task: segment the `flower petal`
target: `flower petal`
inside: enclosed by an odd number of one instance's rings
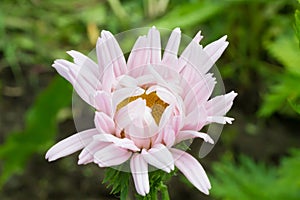
[[[116,146],[133,151],[139,151],[140,149],[135,145],[133,141],[127,138],[121,138],[123,139],[114,136],[110,134],[98,134],[100,135],[95,135],[94,139],[103,142],[111,142],[115,144]]]
[[[123,107],[117,112],[115,116],[115,120],[116,124],[119,128],[121,130],[125,128],[131,124],[135,119],[140,118],[141,114],[143,117],[146,110],[150,113],[152,111],[146,105],[146,100],[142,99],[143,98],[139,98],[127,104],[127,105]]]
[[[111,117],[112,117],[112,98],[110,94],[106,92],[102,91],[97,91],[95,94],[93,99],[95,107],[97,110],[103,112],[107,115]]]
[[[143,196],[147,196],[145,195],[148,194],[150,190],[149,180],[148,171],[148,165],[141,154],[134,154],[131,159],[130,164],[130,166],[134,182],[137,193]]]
[[[49,160],[49,161],[53,161],[57,159],[71,154],[83,148],[89,144],[92,140],[92,137],[97,134],[99,134],[97,130],[95,129],[90,129],[83,131],[73,135],[59,142],[50,148],[47,152],[45,158]]]
[[[173,148],[170,150],[174,158],[175,164],[178,168],[194,186],[202,192],[208,195],[209,193],[209,189],[211,189],[211,186],[208,178],[203,168],[197,160],[186,152],[176,149]]]
[[[79,165],[83,164],[87,164],[91,162],[93,162],[94,158],[94,154],[101,149],[104,148],[110,144],[108,143],[107,143],[96,141],[94,140],[81,151],[78,158],[79,158],[78,163]]]
[[[148,151],[147,152],[144,148],[142,151],[142,155],[146,162],[154,166],[159,169],[166,171],[168,173],[172,170],[174,170],[174,161],[172,155],[166,146],[162,145],[163,144],[159,144],[154,146]]]
[[[190,130],[183,130],[185,131],[180,131],[176,137],[176,143],[178,143],[185,140],[194,138],[198,137],[203,139],[204,141],[209,143],[214,144],[214,141],[213,140],[208,134],[196,131]]]
[[[153,26],[149,31],[147,36],[148,42],[146,48],[148,48],[148,55],[149,53],[148,62],[150,64],[157,64],[161,62],[161,47],[160,34],[158,30]]]
[[[90,96],[94,94],[96,90],[96,84],[93,84],[98,81],[90,74],[86,72],[86,69],[81,70],[80,66],[77,65],[68,61],[61,59],[57,59],[59,60],[55,60],[53,65],[51,66],[56,69],[58,73],[68,80],[73,86],[77,93],[84,101],[93,106],[93,105],[90,101]]]
[[[92,75],[97,79],[98,76],[99,78],[100,72],[98,66],[93,60],[81,53],[77,51],[73,50],[69,51],[66,52],[74,59],[74,63],[78,65],[79,66],[86,68],[86,72],[91,74]]]
[[[187,114],[193,111],[196,106],[200,104],[204,103],[208,100],[212,93],[215,85],[216,83],[215,78],[212,77],[212,74],[207,74],[207,75],[195,85],[191,88],[184,98],[184,102]]]
[[[207,124],[212,123],[227,124],[225,123],[232,124],[232,121],[235,119],[233,118],[221,116],[208,116],[207,119]]]
[[[198,52],[199,48],[203,49],[202,48],[199,44],[199,43],[203,37],[201,35],[201,31],[199,31],[194,38],[184,50],[180,56],[178,61],[179,69],[178,67],[179,71],[178,72],[182,70],[183,68],[191,59],[190,59],[192,55],[198,55],[196,54],[192,54]],[[198,58],[199,60],[199,57]]]
[[[173,111],[174,107],[173,105],[169,105],[164,111],[161,117],[159,124],[159,128],[163,128],[169,121]]]
[[[140,73],[136,73],[140,71],[139,70],[135,70],[141,67],[146,65],[147,63],[148,56],[148,52],[146,48],[147,42],[147,37],[145,36],[140,36],[135,43],[132,49],[128,58],[127,64],[130,75],[132,75],[135,77],[137,77],[141,75]]]
[[[203,127],[206,123],[207,119],[207,115],[205,107],[202,105],[198,105],[200,106],[196,106],[192,112],[187,115],[184,119],[184,125],[182,129],[183,130],[197,130],[197,131],[203,128]]]
[[[114,144],[111,144],[101,149],[94,154],[94,162],[97,164],[101,167],[107,167],[119,165],[127,161],[130,157],[132,153],[129,151],[125,149],[119,147]]]
[[[179,70],[175,68],[178,66],[178,59],[177,54],[178,56],[178,51],[180,43],[181,36],[181,32],[179,28],[175,28],[172,32],[170,37],[169,38],[168,42],[164,51],[163,60],[162,58],[162,63],[167,66],[174,67],[177,72]]]
[[[109,52],[114,50],[109,48],[107,44],[113,40],[106,41],[106,38],[101,38],[99,37],[97,41],[96,50],[97,58],[100,71],[100,78],[102,85],[102,89],[105,91],[110,92],[111,90],[112,84],[115,78],[113,71],[113,59],[115,58],[111,58],[110,54],[112,54]]]
[[[211,43],[207,45],[204,49],[204,50],[210,58],[212,61],[212,63],[215,63],[219,58],[227,47],[229,43],[226,41],[227,37],[226,35],[224,36],[218,40]],[[208,71],[204,71],[205,73]]]
[[[106,46],[106,47],[109,51],[110,60],[113,64],[113,69],[115,76],[116,77],[120,76],[126,73],[127,69],[126,66],[126,62],[122,51],[118,43],[113,35],[108,31],[103,30],[101,33],[101,37],[105,40]]]
[[[139,87],[134,87],[136,88],[123,88],[118,90],[113,93],[112,99],[113,111],[115,112],[117,108],[118,105],[124,100],[132,96],[138,96],[144,93],[145,91],[145,90]]]
[[[117,89],[124,87],[128,87],[133,88],[137,87],[138,83],[137,79],[132,77],[128,75],[121,75],[123,76],[119,76],[117,79],[117,84],[115,88],[119,88]]]
[[[95,117],[94,119],[95,125],[97,129],[100,133],[109,133],[113,134],[115,131],[115,124],[112,118],[109,117],[109,116],[102,112],[95,112]]]
[[[234,98],[237,96],[237,93],[233,92],[228,93],[224,95],[217,96],[207,102],[206,106],[207,112],[209,116],[220,116],[224,115],[229,111],[232,106]]]

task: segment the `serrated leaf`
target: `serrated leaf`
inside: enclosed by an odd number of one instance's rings
[[[283,159],[278,167],[267,166],[262,163],[257,163],[245,156],[239,157],[238,162],[232,160],[224,159],[222,161],[213,164],[213,176],[211,176],[212,186],[211,195],[218,199],[238,199],[242,200],[255,199],[265,200],[274,199],[288,199],[295,200],[300,198],[300,180],[296,177],[299,177],[300,157],[300,149],[295,149],[290,156]]]
[[[300,81],[300,76],[288,73],[283,73],[280,77],[276,78],[278,79],[278,83],[275,84],[270,87],[270,92],[264,96],[263,102],[258,113],[261,116],[267,117],[274,113],[275,111],[280,110],[283,106],[287,105],[288,101],[289,101],[300,98],[300,88],[298,87],[294,87],[295,85],[299,85]]]
[[[107,183],[107,187],[110,187],[111,189],[111,194],[117,195],[119,194],[121,200],[126,200],[129,189],[129,183],[130,173],[122,171],[122,169],[106,168],[105,172],[105,176],[103,180],[103,183]]]
[[[300,75],[300,64],[299,66],[300,60],[300,50],[294,37],[287,36],[283,36],[274,41],[267,44],[267,49],[271,55],[279,61],[285,68],[287,70],[292,73]]]

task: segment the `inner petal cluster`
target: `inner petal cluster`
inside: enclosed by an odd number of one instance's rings
[[[146,103],[147,107],[151,108],[151,113],[157,125],[159,125],[160,120],[162,115],[166,108],[169,104],[163,101],[157,96],[156,92],[152,92],[148,94],[144,93],[142,95],[134,96],[130,97],[125,99],[117,105],[117,111],[121,109],[121,108],[125,106],[129,103],[138,99],[139,98],[146,100]]]

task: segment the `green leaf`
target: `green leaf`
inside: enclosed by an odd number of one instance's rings
[[[173,28],[177,27],[186,28],[193,26],[202,22],[210,18],[218,13],[223,10],[224,6],[225,5],[221,3],[205,2],[196,2],[198,3],[194,3],[179,5],[177,6],[161,18],[151,23],[151,25],[153,24],[158,27],[169,28]]]
[[[44,153],[50,146],[53,142],[54,137],[57,131],[57,115],[60,110],[70,105],[71,101],[72,88],[70,86],[65,80],[60,77],[56,77],[47,88],[38,95],[32,107],[27,111],[25,121],[25,130],[14,132],[9,134],[5,142],[0,147],[0,159],[4,161],[0,178],[0,187],[15,173],[21,173],[30,157],[34,153]]]
[[[107,187],[111,187],[111,194],[117,195],[119,194],[121,200],[126,200],[128,194],[129,188],[129,183],[130,173],[122,171],[122,167],[121,165],[118,169],[110,168],[106,168],[105,172],[105,176],[103,182],[104,183],[108,183]]]
[[[299,46],[300,48],[300,11],[298,10],[296,10],[295,15],[295,30],[297,38],[298,38]]]
[[[299,85],[300,81],[300,50],[297,44],[296,38],[288,35],[279,36],[279,37],[273,41],[266,42],[266,48],[271,56],[278,60],[284,67],[282,73],[275,77],[276,82],[269,88],[270,92],[264,95],[262,104],[258,113],[261,116],[268,117],[276,111],[286,112],[287,115],[289,111],[285,107],[289,106],[298,112],[296,100],[300,98],[300,91],[299,87],[294,86]]]
[[[274,113],[276,111],[283,110],[284,107],[290,103],[296,104],[296,100],[300,98],[300,89],[299,87],[295,87],[295,85],[299,85],[300,81],[300,76],[289,73],[282,73],[278,78],[277,76],[278,83],[275,84],[270,87],[270,92],[265,95],[264,96],[264,100],[262,104],[258,113],[261,116],[267,117]]]
[[[300,198],[300,182],[298,178],[300,175],[299,167],[300,167],[300,149],[296,149],[292,151],[290,156],[283,159],[278,167],[271,167],[264,164],[255,162],[251,159],[245,156],[239,156],[238,162],[228,159],[223,158],[222,161],[213,164],[213,176],[211,176],[212,186],[211,195],[218,199],[236,199],[243,200],[258,199],[262,200],[279,199],[284,199],[295,200]]]
[[[286,36],[279,37],[278,39],[273,42],[271,42],[266,45],[267,49],[271,55],[275,58],[284,66],[286,70],[294,74],[296,74],[300,75],[300,64],[299,66],[300,60],[300,50],[297,44],[296,38],[291,36],[286,35]]]

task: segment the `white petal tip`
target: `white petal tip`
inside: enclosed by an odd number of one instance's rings
[[[66,51],[66,53],[72,56],[73,53],[77,51],[73,50],[68,50],[70,51]]]
[[[181,31],[179,27],[177,27],[172,31],[176,32],[181,33]]]
[[[207,142],[211,144],[214,144],[214,140],[210,137],[206,139],[205,142]]]
[[[219,39],[222,41],[226,41],[227,37],[227,35],[225,35]]]
[[[228,93],[234,97],[235,97],[239,94],[234,91],[230,91],[232,92]]]
[[[47,162],[52,162],[56,160],[58,158],[54,158],[52,157],[51,159],[51,157],[47,159],[49,161]]]
[[[209,190],[205,191],[202,191],[204,194],[209,195]]]

